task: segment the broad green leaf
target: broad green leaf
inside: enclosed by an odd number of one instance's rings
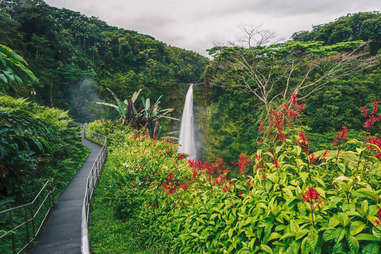
[[[366,233],[362,233],[357,235],[356,234],[356,239],[359,240],[374,241],[380,241],[381,239],[371,234]]]
[[[367,245],[362,249],[361,253],[364,254],[378,254],[379,252],[379,244],[377,243],[371,243]]]
[[[271,248],[267,245],[265,244],[261,244],[260,247],[260,249],[266,252],[267,253],[268,253],[272,254],[273,252]]]
[[[359,248],[359,244],[358,240],[354,237],[350,235],[349,234],[347,238],[348,242],[348,245],[350,249],[354,254],[358,253]]]
[[[364,228],[366,228],[366,226],[363,222],[359,221],[354,221],[356,222],[351,223],[350,228],[350,235],[352,236],[356,235],[362,231],[363,231]]]

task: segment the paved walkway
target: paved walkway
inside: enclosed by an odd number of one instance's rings
[[[81,254],[81,225],[82,203],[85,191],[86,180],[95,159],[99,152],[101,147],[83,138],[82,141],[91,151],[91,153],[84,164],[81,169],[62,193],[56,205],[52,211],[48,219],[44,229],[37,240],[37,244],[32,249],[26,252],[29,254]]]

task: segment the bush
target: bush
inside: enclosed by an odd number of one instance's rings
[[[41,106],[37,104],[28,102],[24,99],[17,99],[7,96],[0,96],[0,122],[1,126],[0,141],[0,198],[11,198],[17,203],[25,203],[31,201],[31,199],[38,191],[46,180],[53,178],[57,187],[60,192],[77,172],[88,155],[88,150],[81,142],[79,130],[67,113],[58,109]]]
[[[163,141],[152,140],[129,129],[124,129],[111,122],[96,122],[90,125],[91,129],[106,135],[111,140],[108,159],[93,201],[94,209],[90,231],[91,243],[94,253],[125,253],[137,247],[143,251],[152,250],[156,253],[343,253],[378,253],[381,240],[381,161],[381,140],[376,137],[368,137],[362,141],[348,138],[348,132],[346,128],[336,134],[334,150],[310,151],[313,147],[305,134],[297,126],[286,127],[284,117],[273,119],[272,126],[256,153],[248,157],[242,154],[234,165],[227,165],[219,158],[215,163],[188,161],[188,167],[182,155],[176,154],[176,146]]]

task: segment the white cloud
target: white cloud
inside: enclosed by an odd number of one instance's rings
[[[111,25],[137,31],[141,33],[148,34],[171,45],[189,49],[205,54],[205,50],[213,46],[217,42],[223,42],[235,40],[239,33],[238,27],[243,24],[262,25],[263,29],[268,29],[276,33],[279,38],[287,39],[295,32],[302,30],[309,30],[314,25],[326,23],[346,14],[362,11],[370,11],[381,10],[381,0],[375,0],[262,0],[196,0],[190,1],[168,0],[107,0],[45,0],[48,4],[58,7],[62,7],[80,12],[86,15],[98,17]]]

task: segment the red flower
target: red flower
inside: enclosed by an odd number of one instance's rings
[[[308,141],[304,132],[303,131],[299,131],[298,135],[299,137],[298,141],[296,142],[301,146],[307,146],[307,148],[310,144],[310,141]]]
[[[279,168],[279,164],[276,158],[274,156],[273,163],[276,168]]]
[[[328,148],[327,150],[326,148],[323,154],[323,161],[325,162],[327,160],[327,156],[329,152]]]
[[[311,185],[307,190],[302,196],[303,199],[307,202],[311,202],[313,200],[318,200],[319,196],[319,194]]]
[[[183,188],[181,189],[186,190],[188,187],[188,185],[186,181],[183,181],[185,182],[178,187]]]
[[[242,173],[246,171],[246,167],[251,161],[251,159],[246,157],[245,156],[244,154],[240,154],[240,160],[238,162],[239,173]]]
[[[375,221],[377,228],[381,223],[381,207],[378,212],[375,216],[379,218]]]
[[[303,110],[305,109],[305,103],[303,103],[299,105],[300,109]]]
[[[312,153],[309,158],[310,158],[311,165],[312,164],[314,164],[318,159],[319,158],[315,158],[314,153]]]
[[[291,97],[291,102],[294,106],[297,105],[298,99],[296,94],[292,94]]]
[[[379,101],[375,101],[370,103],[374,105],[373,108],[372,113],[370,114],[374,114],[378,112],[377,111]]]
[[[381,138],[371,137],[366,139],[369,143],[377,146],[381,149]],[[375,155],[380,161],[381,159],[381,152],[373,146],[368,146],[369,151],[370,150],[374,150],[376,151],[376,155]]]
[[[259,120],[258,123],[259,121],[259,131],[262,132],[263,132],[263,121]]]
[[[262,179],[265,180],[266,180],[266,175],[264,174],[262,174]]]
[[[367,121],[366,119],[366,122],[364,124],[365,127],[370,129],[371,128],[373,127],[376,121],[376,120],[375,116],[371,115]]]
[[[336,146],[338,145],[336,137],[333,139],[333,145]]]
[[[196,170],[197,169],[192,169],[192,178],[195,179],[196,178],[198,174]]]
[[[342,131],[341,132],[337,132],[337,138],[340,139],[344,140],[348,139],[348,130],[347,126],[344,126]]]
[[[289,110],[288,112],[288,116],[291,118],[297,118],[299,116],[299,112],[297,111]]]
[[[214,180],[217,185],[221,185],[225,183],[226,180],[225,180],[223,176],[219,176],[219,177],[214,178]]]

